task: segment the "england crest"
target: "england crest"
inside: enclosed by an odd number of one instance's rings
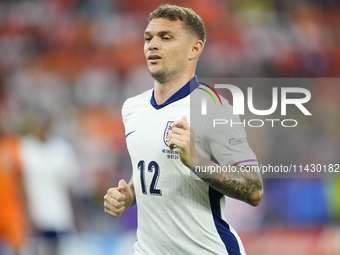
[[[170,131],[172,130],[172,126],[174,122],[175,121],[168,121],[164,132],[163,138],[164,144],[165,142],[166,146],[168,146],[168,142]]]

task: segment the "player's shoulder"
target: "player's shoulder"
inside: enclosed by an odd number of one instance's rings
[[[225,113],[222,115],[228,114],[228,115],[232,114],[232,110],[233,108],[230,104],[228,100],[226,99],[221,95],[211,86],[206,84],[200,83],[200,85],[192,92],[191,97],[191,106],[195,109],[201,109],[204,103],[207,112],[207,116],[210,116],[212,114],[220,114],[221,112]]]
[[[124,103],[122,107],[122,115],[124,120],[124,117],[130,114],[138,109],[141,109],[141,107],[149,103],[150,101],[153,89],[150,89],[136,96],[128,98]]]
[[[125,101],[123,105],[123,109],[125,108],[134,107],[139,104],[142,104],[146,102],[149,102],[152,94],[153,89],[151,89],[133,97],[131,97],[126,100]]]

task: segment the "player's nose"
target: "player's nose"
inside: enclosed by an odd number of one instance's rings
[[[159,50],[160,47],[158,42],[157,42],[156,38],[152,38],[150,42],[149,41],[148,49],[149,51],[158,50]]]

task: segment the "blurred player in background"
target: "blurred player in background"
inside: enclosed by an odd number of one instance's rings
[[[144,51],[149,71],[154,80],[154,89],[127,100],[122,109],[123,120],[125,127],[127,144],[133,167],[133,176],[128,184],[123,179],[119,182],[118,187],[109,189],[104,198],[105,213],[117,218],[134,204],[138,204],[138,220],[137,241],[134,246],[136,255],[169,254],[245,254],[242,242],[232,227],[223,219],[224,195],[243,201],[254,206],[259,204],[263,195],[262,180],[259,173],[225,172],[195,172],[195,166],[219,167],[209,159],[211,155],[223,166],[233,166],[238,169],[242,166],[248,165],[257,166],[256,157],[246,142],[236,146],[229,146],[228,141],[229,137],[246,137],[244,129],[239,127],[225,130],[216,130],[220,136],[212,136],[214,132],[192,133],[188,121],[190,117],[190,94],[199,91],[194,89],[201,86],[195,75],[196,65],[205,43],[205,29],[201,18],[191,9],[170,5],[165,5],[152,12],[149,17],[149,23],[144,33]],[[190,141],[196,141],[195,145],[190,146]],[[198,178],[194,178],[194,171]]]
[[[71,189],[77,178],[78,168],[78,162],[72,146],[63,139],[53,134],[52,129],[52,120],[44,113],[40,114],[36,114],[31,129],[31,134],[25,135],[22,139],[21,153],[24,177],[24,182],[27,193],[27,205],[35,239],[31,247],[34,255],[54,255],[58,254],[60,238],[64,235],[75,230],[75,225],[71,197]]]
[[[26,212],[24,204],[24,194],[22,184],[21,161],[19,156],[20,140],[18,137],[7,133],[6,132],[1,122],[0,123],[0,209],[0,254],[12,254],[9,250],[14,251],[14,254],[19,254],[20,251],[25,242],[27,235],[27,225]]]

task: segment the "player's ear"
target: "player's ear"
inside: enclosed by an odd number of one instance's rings
[[[204,45],[205,44],[201,41],[203,40],[195,40],[192,46],[191,51],[189,56],[189,60],[191,60],[195,59],[199,57],[203,49]]]

